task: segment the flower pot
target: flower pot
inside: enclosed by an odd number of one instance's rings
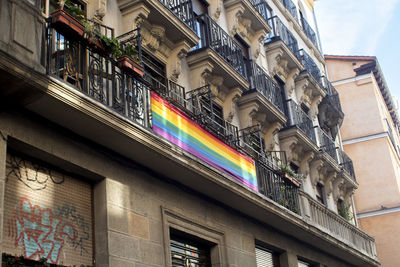
[[[138,77],[142,77],[144,74],[144,68],[128,56],[122,56],[117,59],[118,64],[119,68],[120,68]]]
[[[50,15],[51,21],[50,19],[51,26],[55,29],[61,34],[72,39],[77,38],[82,39],[85,32],[85,27],[76,19],[64,11],[63,10],[59,10],[54,12]]]
[[[97,39],[93,38],[89,38],[87,42],[89,47],[90,47],[90,50],[96,53],[101,55],[102,56],[109,56],[109,53],[107,53],[105,48],[101,41]]]
[[[281,171],[280,173],[282,178],[283,178],[289,181],[297,187],[300,187],[300,184],[297,179],[293,177],[289,174],[286,172]]]

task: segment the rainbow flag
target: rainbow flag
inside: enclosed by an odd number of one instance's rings
[[[153,131],[181,148],[206,162],[217,169],[234,177],[236,180],[254,190],[258,190],[255,166],[254,160],[247,156],[235,150],[217,138],[191,119],[185,114],[176,108],[152,91],[151,94],[151,102],[153,125]]]

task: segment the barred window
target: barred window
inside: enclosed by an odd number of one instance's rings
[[[173,267],[211,267],[210,252],[210,244],[206,241],[196,237],[180,232],[171,229],[170,244],[172,264]]]

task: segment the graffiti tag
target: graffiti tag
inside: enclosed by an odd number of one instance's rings
[[[73,225],[54,215],[51,209],[41,207],[37,205],[33,206],[28,198],[23,197],[20,201],[19,211],[14,211],[14,216],[13,220],[15,224],[11,228],[9,232],[12,235],[16,235],[15,242],[15,246],[22,246],[25,258],[35,260],[43,258],[46,258],[49,263],[56,264],[58,263],[60,255],[66,241],[75,242],[77,238],[77,232]]]
[[[78,236],[75,240],[72,241],[72,244],[75,249],[78,248],[80,249],[80,256],[84,252],[88,253],[84,246],[84,241],[88,241],[90,237],[90,227],[89,223],[86,222],[84,217],[81,215],[77,213],[77,211],[76,207],[68,204],[64,204],[63,206],[59,207],[57,207],[57,211],[55,211],[56,215],[61,218],[63,218],[72,222],[80,229]]]
[[[6,177],[6,182],[12,174],[17,177],[20,181],[28,187],[34,190],[41,190],[45,189],[50,181],[55,184],[62,184],[64,181],[64,176],[61,174],[55,175],[53,171],[36,164],[30,162],[14,156],[9,156],[7,160],[7,167],[8,171]]]

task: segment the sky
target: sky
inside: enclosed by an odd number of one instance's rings
[[[392,95],[397,99],[400,99],[400,0],[319,0],[315,2],[315,11],[322,44],[323,53],[331,55],[349,55],[376,56],[379,62],[384,76]]]

